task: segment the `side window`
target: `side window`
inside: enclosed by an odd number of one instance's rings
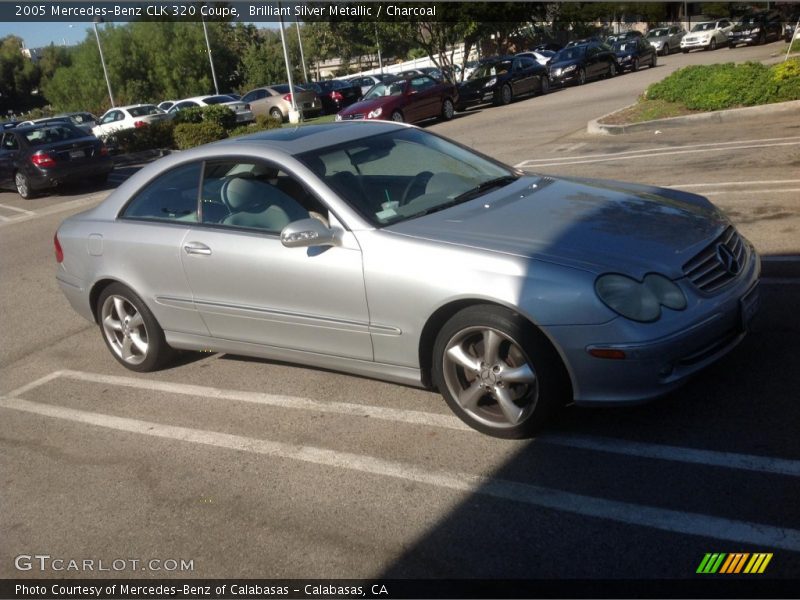
[[[136,195],[123,210],[120,218],[188,222],[197,222],[197,209],[198,185],[200,180],[201,162],[195,162],[175,168],[153,180],[142,189]]]
[[[2,150],[14,150],[18,149],[18,142],[14,134],[10,133],[6,133],[2,139]]]
[[[117,111],[112,111],[104,116],[101,120],[101,124],[104,124],[112,122],[117,119],[116,118]]]
[[[310,212],[318,213],[322,210],[318,202],[297,179],[268,164],[259,162],[220,161],[207,163],[202,184],[201,201],[202,223],[260,230],[267,233],[278,234],[290,222],[309,217]]]

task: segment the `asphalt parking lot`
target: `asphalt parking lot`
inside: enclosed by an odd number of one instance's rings
[[[610,178],[686,188],[707,195],[724,209],[769,262],[769,273],[762,284],[762,307],[749,337],[731,354],[664,399],[637,407],[597,409],[569,407],[535,440],[508,442],[485,437],[460,425],[437,394],[341,374],[228,355],[187,355],[174,368],[138,376],[119,367],[102,344],[98,330],[74,315],[55,285],[51,237],[62,218],[100,201],[109,190],[78,188],[28,202],[0,192],[1,345],[0,350],[0,455],[4,510],[0,522],[0,577],[101,577],[109,573],[16,569],[15,556],[40,553],[64,559],[192,560],[192,570],[152,569],[128,562],[114,577],[181,577],[414,578],[703,579],[695,570],[709,552],[774,553],[763,580],[792,580],[800,573],[800,513],[796,510],[800,465],[800,374],[794,366],[800,347],[796,307],[800,301],[800,123],[790,118],[758,118],[735,127],[701,126],[605,137],[585,134],[586,121],[631,102],[649,81],[662,78],[668,69],[694,61],[768,58],[779,44],[668,57],[656,68],[491,109],[471,110],[451,122],[427,126],[531,172]],[[118,171],[108,189],[137,167]]]

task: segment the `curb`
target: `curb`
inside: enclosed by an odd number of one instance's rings
[[[587,123],[587,133],[598,135],[616,135],[639,131],[647,131],[654,128],[663,129],[705,122],[717,123],[738,122],[744,117],[763,114],[800,113],[800,100],[786,102],[732,109],[647,121],[624,125],[615,125],[598,123],[602,119],[634,105],[629,105],[611,113],[602,116]]]

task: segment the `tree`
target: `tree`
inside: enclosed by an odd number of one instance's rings
[[[21,38],[12,35],[0,39],[0,110],[4,116],[9,110],[19,112],[39,104],[33,96],[38,87],[40,78],[40,71],[36,65],[22,54],[23,42]]]

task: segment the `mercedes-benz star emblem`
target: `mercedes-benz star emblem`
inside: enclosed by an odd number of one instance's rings
[[[730,248],[723,244],[718,244],[717,249],[717,256],[722,266],[729,274],[734,275],[738,274],[741,268],[738,260]]]

